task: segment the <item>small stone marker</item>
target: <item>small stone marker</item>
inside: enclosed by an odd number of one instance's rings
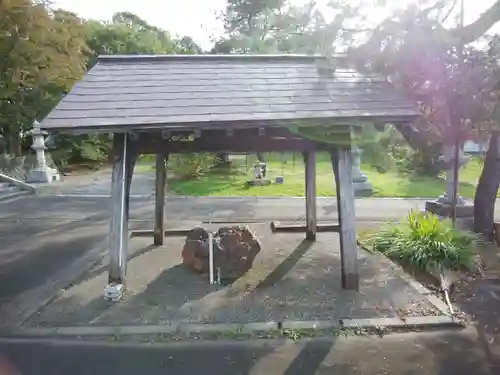
[[[120,300],[122,298],[124,289],[124,285],[122,284],[111,283],[105,288],[104,295],[104,299],[107,300],[115,302]]]

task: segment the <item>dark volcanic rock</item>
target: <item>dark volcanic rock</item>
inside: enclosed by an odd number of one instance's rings
[[[208,272],[208,261],[209,257],[208,248],[208,232],[205,228],[196,227],[188,233],[182,252],[183,263],[198,272],[203,273]]]
[[[214,257],[215,269],[220,268],[221,278],[225,280],[233,280],[239,278],[251,268],[254,260],[257,255],[261,250],[261,245],[250,230],[244,226],[237,226],[233,227],[226,227],[220,228],[214,236]],[[209,257],[208,232],[202,228],[194,228],[188,235],[182,253],[183,263],[194,270],[200,273],[209,273]]]

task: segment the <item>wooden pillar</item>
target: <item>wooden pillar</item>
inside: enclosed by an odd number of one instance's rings
[[[156,155],[156,169],[155,192],[155,210],[154,233],[154,243],[157,247],[163,245],[164,241],[164,234],[165,230],[164,223],[165,194],[167,174],[168,152],[161,152]]]
[[[306,239],[312,241],[316,240],[317,225],[316,202],[316,155],[315,151],[308,151],[303,154],[305,167],[305,186],[306,208]]]
[[[339,225],[341,261],[341,270],[342,288],[359,291],[358,253],[356,233],[354,190],[352,182],[352,167],[350,146],[335,149],[331,154],[331,160],[335,176],[337,200],[337,205]]]
[[[136,145],[130,138],[129,134],[114,134],[113,141],[113,162],[111,196],[111,216],[110,225],[109,248],[110,259],[109,264],[109,283],[121,284],[125,284],[128,253],[128,241],[129,237],[128,232],[129,206],[130,187],[133,173],[133,169],[137,155]]]

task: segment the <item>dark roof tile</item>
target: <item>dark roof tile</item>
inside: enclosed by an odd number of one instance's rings
[[[410,121],[419,115],[417,106],[405,98],[383,78],[372,75],[364,75],[352,70],[339,68],[332,74],[324,69],[325,60],[317,56],[195,55],[165,55],[161,56],[101,56],[97,65],[83,77],[40,125],[47,130],[72,131],[97,130],[104,131],[111,128],[141,129],[151,127],[188,127],[206,126],[210,123],[221,125],[227,122],[239,122],[248,126],[259,126],[258,122],[269,124],[279,121],[328,118],[383,121],[387,120]]]

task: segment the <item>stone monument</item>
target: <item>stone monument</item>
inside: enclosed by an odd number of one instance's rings
[[[362,150],[355,146],[353,146],[351,150],[352,162],[352,179],[354,190],[355,196],[365,196],[373,194],[373,189],[372,184],[368,181],[368,177],[362,172],[361,167],[361,158]]]
[[[38,122],[35,122],[34,127],[30,134],[31,134],[33,138],[32,147],[36,154],[36,164],[34,168],[29,173],[27,181],[31,183],[51,183],[54,181],[60,181],[60,175],[57,169],[50,168],[47,164],[46,159],[45,152],[46,148],[45,143],[45,137],[47,133],[41,130],[39,126]]]
[[[253,186],[259,186],[270,185],[271,181],[267,179],[266,180],[267,174],[267,163],[263,162],[258,162],[254,164],[252,172],[253,172],[254,178],[253,180],[250,180],[246,182],[246,187]]]

